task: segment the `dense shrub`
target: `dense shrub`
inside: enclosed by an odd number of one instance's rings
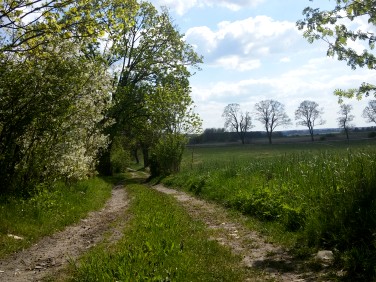
[[[197,195],[201,194],[202,190],[206,183],[205,178],[203,177],[198,177],[200,178],[189,180],[188,188],[189,190],[190,191]]]
[[[177,134],[167,134],[159,139],[157,144],[153,148],[151,153],[150,164],[150,168],[151,176],[155,177],[163,175],[165,176],[180,170],[180,166],[183,154],[187,140],[185,136]]]
[[[116,137],[113,142],[111,146],[110,158],[111,164],[112,173],[118,173],[125,172],[130,163],[130,156],[129,149],[128,151],[125,147],[125,143],[126,144],[122,138],[118,137]]]

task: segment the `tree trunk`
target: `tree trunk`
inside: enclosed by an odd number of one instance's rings
[[[346,134],[347,140],[349,140],[349,136],[348,129],[345,128],[345,132]]]
[[[245,144],[245,136],[244,132],[240,131],[237,129],[237,131],[236,131],[243,145]]]
[[[102,151],[99,158],[99,162],[97,166],[97,169],[100,175],[109,176],[113,175],[112,174],[111,156],[110,151],[111,153],[111,142],[106,150]]]
[[[134,157],[137,164],[139,164],[140,160],[139,162],[138,151],[138,149],[136,148],[132,150],[133,154]]]
[[[270,144],[272,144],[272,132],[267,132],[269,143]]]
[[[314,141],[314,137],[313,133],[309,134],[311,135],[311,141],[313,142]]]
[[[311,138],[312,143],[314,140],[314,135],[313,128],[312,127],[308,127],[309,129],[310,134]]]
[[[143,156],[144,164],[144,168],[148,167],[150,166],[149,153],[149,148],[147,147],[142,147]]]

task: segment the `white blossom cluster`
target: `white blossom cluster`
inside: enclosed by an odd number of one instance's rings
[[[82,179],[94,173],[99,150],[107,147],[109,139],[103,132],[103,128],[107,125],[98,126],[98,124],[104,121],[104,112],[109,108],[109,95],[111,91],[111,82],[109,76],[104,72],[97,72],[94,70],[86,74],[88,80],[74,101],[69,111],[70,113],[66,120],[61,125],[59,142],[52,144],[52,148],[47,167],[46,166],[45,174],[62,176],[66,179]],[[93,70],[93,66],[88,64],[87,68]]]
[[[34,112],[30,113],[31,118],[26,120],[27,125],[17,131],[18,136],[15,141],[20,149],[20,159],[15,166],[15,176],[22,178],[29,178],[29,182],[34,181],[38,182],[50,181],[55,179],[74,180],[82,179],[94,174],[100,150],[106,148],[109,141],[103,130],[112,123],[106,116],[111,103],[111,94],[113,90],[111,77],[103,63],[92,60],[87,60],[78,55],[72,57],[72,49],[60,45],[55,55],[52,50],[44,62],[39,64],[37,69],[32,67],[28,70],[24,67],[29,73],[25,77],[20,76],[19,83],[26,83],[26,78],[30,78],[30,82],[24,93],[8,91],[7,95],[11,97],[22,94],[17,102],[28,104]],[[35,99],[25,102],[30,96]],[[68,49],[66,58],[63,52]],[[35,103],[34,108],[30,102]],[[0,123],[0,134],[2,129]]]

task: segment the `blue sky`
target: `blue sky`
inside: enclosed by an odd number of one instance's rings
[[[296,125],[294,112],[303,100],[311,100],[317,102],[324,111],[323,117],[327,123],[316,128],[337,127],[339,106],[333,92],[336,88],[345,89],[359,86],[364,81],[375,83],[375,72],[364,69],[351,70],[345,63],[326,57],[327,46],[322,42],[308,43],[296,26],[296,21],[303,18],[302,12],[305,7],[331,8],[335,5],[335,0],[283,0],[151,0],[156,7],[167,6],[170,10],[172,16],[181,33],[185,34],[185,40],[194,47],[197,52],[205,57],[201,70],[191,78],[192,96],[196,106],[196,111],[203,120],[203,128],[224,127],[223,110],[228,103],[239,103],[243,111],[253,112],[255,103],[268,99],[277,100],[285,105],[286,112],[294,123],[286,129],[304,129]],[[361,116],[362,111],[371,97],[358,101],[354,99],[345,101],[353,106],[354,122],[355,126],[369,126]],[[350,23],[353,27],[371,30],[367,23],[367,19],[363,18]],[[255,130],[263,130],[262,124],[254,120]],[[360,51],[364,49],[361,45],[351,42],[353,48]]]

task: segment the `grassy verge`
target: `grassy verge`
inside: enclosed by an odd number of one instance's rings
[[[74,270],[74,276],[70,281],[245,281],[249,271],[241,267],[241,258],[232,256],[229,251],[213,241],[208,239],[209,234],[201,222],[193,221],[179,205],[170,197],[159,193],[144,186],[136,184],[132,184],[126,187],[129,195],[132,199],[129,213],[133,216],[124,232],[124,238],[115,245],[98,247],[82,258]]]
[[[268,229],[274,238],[283,238],[280,233],[288,234],[290,247],[294,243],[302,249],[297,252],[314,248],[334,250],[339,263],[357,278],[362,279],[376,276],[376,249],[375,244],[376,222],[376,150],[374,146],[338,147],[321,148],[317,145],[298,145],[300,151],[290,145],[271,146],[269,151],[265,146],[259,147],[243,146],[215,148],[196,148],[193,156],[187,156],[181,172],[162,180],[165,184],[181,188],[204,198],[212,200],[256,218],[260,222],[259,229]]]
[[[64,228],[64,227],[77,221],[81,218],[85,217],[89,211],[99,209],[111,195],[111,191],[112,185],[98,178],[88,179],[69,186],[59,183],[52,187],[41,187],[39,191],[33,197],[26,200],[17,198],[11,198],[1,199],[0,206],[0,258],[8,254],[29,246],[42,237],[53,233]],[[18,236],[23,239],[16,239]],[[17,237],[11,237],[10,234]]]

